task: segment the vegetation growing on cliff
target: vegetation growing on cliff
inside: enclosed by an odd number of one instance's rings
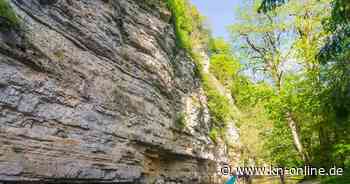
[[[204,25],[204,21],[205,19],[194,6],[189,3],[188,0],[166,0],[167,5],[171,11],[176,33],[178,46],[184,49],[189,53],[196,63],[199,73],[200,73],[202,69],[202,65],[200,55],[195,49],[200,47],[203,45],[205,46],[209,36],[209,31]]]
[[[328,168],[334,165],[345,168],[350,168],[350,134],[349,75],[350,67],[348,63],[349,53],[349,4],[341,0],[313,0],[300,2],[296,0],[288,2],[279,0],[276,4],[266,4],[261,5],[261,1],[248,1],[238,14],[239,21],[230,27],[234,41],[232,46],[221,39],[212,39],[208,44],[211,62],[210,72],[226,88],[230,88],[236,104],[241,109],[241,115],[235,118],[239,120],[243,153],[242,162],[246,164],[253,160],[257,163],[269,163],[280,166],[294,167],[309,164],[315,166]],[[219,89],[215,87],[214,82],[210,76],[202,74],[203,82],[208,98],[209,107],[213,121],[213,127],[209,135],[214,140],[220,135],[225,128],[225,122],[232,118],[232,108]],[[349,183],[348,176],[323,179],[325,183]],[[266,0],[265,2],[273,3],[273,1]],[[239,56],[238,60],[235,55]]]
[[[239,62],[235,56],[233,54],[231,47],[231,45],[229,44],[221,38],[215,38],[217,39],[212,38],[209,43],[210,61],[210,71],[224,86],[229,87],[231,86],[232,79],[234,79],[241,68],[241,66]]]
[[[214,142],[217,142],[218,138],[224,139],[225,130],[227,123],[232,117],[232,109],[227,98],[218,90],[213,81],[213,74],[204,72],[203,69],[203,59],[200,54],[207,54],[208,50],[213,53],[211,60],[214,67],[210,70],[214,73],[218,74],[221,72],[214,70],[221,68],[214,66],[222,64],[218,61],[223,57],[227,57],[233,60],[233,59],[230,55],[222,53],[225,48],[219,48],[209,47],[214,45],[212,42],[210,45],[210,32],[204,25],[204,17],[199,13],[197,9],[186,0],[167,0],[167,4],[173,15],[174,24],[175,26],[178,45],[189,53],[196,65],[196,74],[201,80],[207,97],[209,110],[211,117],[212,126],[209,135]],[[234,62],[229,61],[226,63],[231,67]],[[220,75],[216,75],[220,81]]]
[[[233,79],[237,76],[237,74],[240,69],[240,65],[232,53],[231,46],[221,38],[211,38],[208,44],[210,59],[210,69],[209,67],[210,74],[203,75],[203,85],[207,95],[208,99],[208,107],[210,111],[212,119],[213,126],[211,131],[211,135],[212,139],[218,136],[222,137],[225,141],[225,134],[228,123],[236,120],[235,114],[236,112],[233,106],[227,96],[225,96],[225,90],[229,89],[232,84]],[[219,85],[213,85],[216,83],[222,83]]]
[[[0,20],[1,22],[0,28],[3,29],[14,28],[18,26],[19,26],[19,20],[16,14],[15,13],[7,0],[0,0],[0,18],[4,20]]]
[[[176,123],[176,127],[182,130],[186,127],[186,117],[184,113],[179,113],[176,118],[176,122],[174,123]]]
[[[213,123],[209,136],[215,141],[224,134],[228,122],[233,119],[237,119],[241,130],[241,136],[243,156],[242,161],[245,165],[253,160],[256,164],[268,163],[280,166],[294,167],[309,164],[320,167],[330,167],[335,164],[339,167],[349,167],[350,122],[349,87],[349,39],[349,6],[344,0],[313,0],[300,2],[296,0],[290,2],[277,0],[275,5],[273,0],[259,1],[249,0],[238,14],[239,21],[231,26],[231,32],[234,39],[233,46],[220,39],[209,39],[207,30],[202,30],[203,19],[190,13],[188,1],[183,0],[169,0],[169,4],[175,17],[176,31],[180,45],[187,50],[196,61],[206,94],[208,98],[208,104]],[[207,45],[211,63],[209,73],[203,72],[201,59],[197,49],[199,43]],[[223,85],[225,89],[230,89],[236,104],[240,109],[240,116],[234,116],[232,107],[228,98],[223,95],[224,89],[218,88],[217,81]],[[323,183],[348,183],[347,177],[325,179]],[[200,36],[193,33],[205,33]]]
[[[203,85],[207,98],[208,102],[208,106],[211,117],[211,124],[212,122],[210,136],[215,142],[220,136],[223,140],[224,138],[225,130],[229,121],[233,119],[232,108],[229,103],[229,100],[223,95],[222,95],[214,85],[210,75],[207,74],[203,76]]]

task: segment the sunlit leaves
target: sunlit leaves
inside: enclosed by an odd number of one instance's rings
[[[219,129],[225,128],[229,120],[232,120],[233,116],[233,110],[231,106],[230,105],[229,101],[226,96],[222,95],[218,90],[218,89],[213,86],[213,79],[211,75],[204,75],[203,78],[203,87],[204,87],[208,102],[208,106],[212,120],[213,124],[213,126]]]
[[[216,78],[224,85],[229,86],[237,73],[240,69],[240,65],[238,60],[234,57],[232,52],[231,49],[231,45],[230,45],[222,39],[220,38],[218,39],[212,39],[209,45],[210,55],[210,72],[215,75]]]
[[[178,43],[181,47],[185,49],[192,55],[194,51],[193,52],[194,47],[206,40],[207,42],[209,31],[204,26],[204,17],[199,13],[197,9],[186,0],[166,0],[169,8],[172,12],[177,35]]]

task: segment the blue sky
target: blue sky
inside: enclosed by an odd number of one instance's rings
[[[227,40],[229,40],[229,34],[227,30],[227,26],[232,24],[234,20],[234,13],[235,7],[237,7],[243,0],[191,0],[192,3],[199,9],[202,14],[208,18],[208,21],[211,28],[214,36],[218,36],[223,37]]]

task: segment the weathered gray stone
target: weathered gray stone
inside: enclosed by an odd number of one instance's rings
[[[20,94],[20,92],[13,88],[6,88],[0,91],[0,103],[2,103],[11,107],[13,107],[15,108],[18,104],[21,97]]]
[[[224,147],[213,144],[208,135],[210,126],[208,110],[199,79],[194,77],[194,64],[184,51],[176,47],[174,28],[170,22],[170,12],[161,4],[150,4],[142,0],[77,0],[71,1],[11,0],[11,5],[23,22],[24,33],[13,32],[0,34],[0,180],[36,180],[44,178],[55,179],[90,179],[102,181],[125,181],[139,183],[217,183],[217,163],[227,160],[224,154]],[[182,131],[175,125],[179,113],[186,113],[186,127]],[[3,36],[10,33],[14,38],[12,42]]]
[[[18,107],[18,111],[26,113],[32,113],[35,109],[36,105],[38,104],[40,99],[36,96],[32,94],[27,94],[29,95],[24,95],[21,100]]]

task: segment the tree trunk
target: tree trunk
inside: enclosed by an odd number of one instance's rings
[[[299,130],[297,124],[294,120],[290,112],[288,112],[287,115],[287,119],[289,127],[291,130],[293,138],[293,142],[298,152],[301,156],[306,165],[309,161],[307,155],[302,144]]]
[[[332,164],[331,153],[330,154],[331,146],[330,141],[328,136],[329,134],[328,130],[324,128],[324,124],[322,122],[321,125],[319,129],[319,134],[320,148],[320,152],[322,153],[319,153],[320,155],[322,167],[328,167]],[[335,164],[334,161],[333,164]]]
[[[279,176],[281,184],[285,184],[285,178],[284,174],[283,174],[279,175]]]

